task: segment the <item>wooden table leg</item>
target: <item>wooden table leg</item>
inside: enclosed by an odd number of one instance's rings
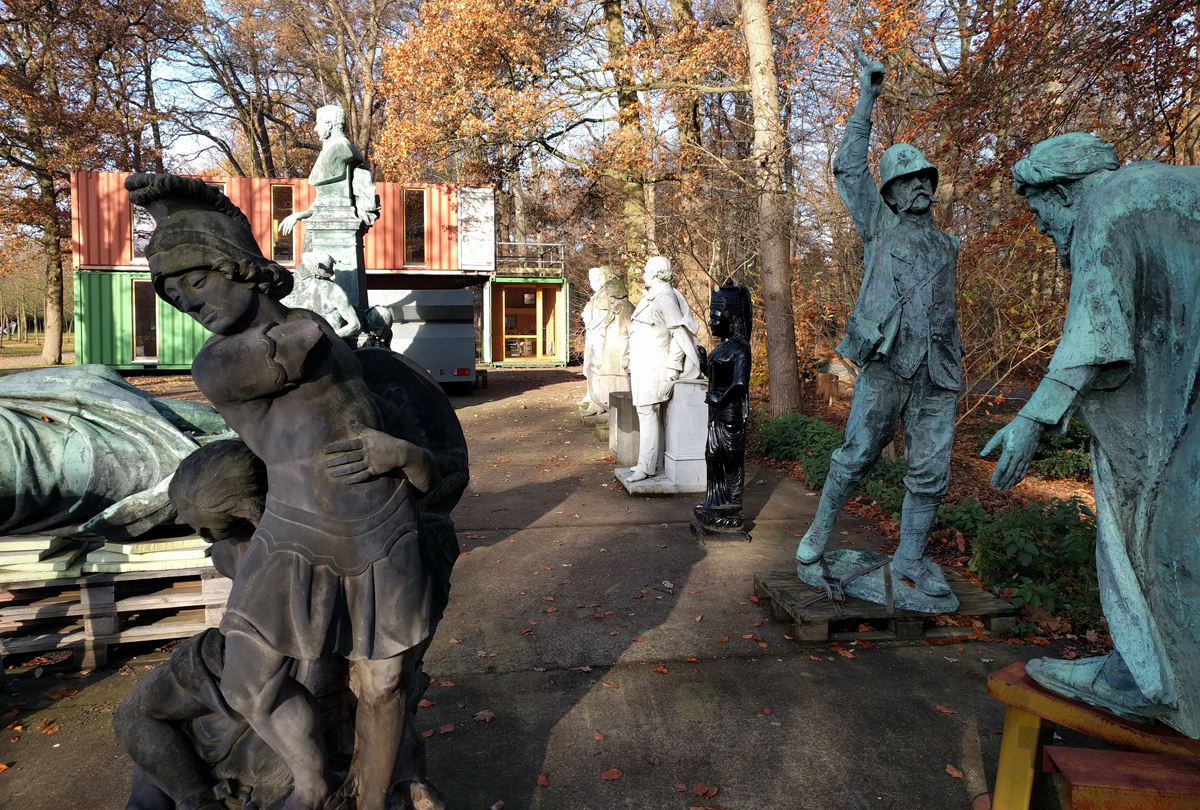
[[[1010,705],[1007,709],[1004,726],[992,810],[1028,810],[1035,778],[1039,772],[1042,745],[1050,743],[1055,725],[1035,715]]]

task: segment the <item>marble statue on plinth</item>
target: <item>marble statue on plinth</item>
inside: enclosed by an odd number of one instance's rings
[[[646,263],[644,273],[645,293],[632,313],[627,346],[623,366],[628,368],[633,401],[639,420],[640,444],[637,464],[624,480],[631,483],[656,476],[663,440],[663,408],[671,397],[674,385],[681,380],[697,380],[701,378],[701,360],[697,350],[696,336],[700,328],[685,299],[672,285],[673,274],[670,262],[664,257],[652,257]]]
[[[253,510],[191,495],[183,513],[216,538],[214,523],[227,528],[236,516],[250,538],[234,556],[235,577],[219,632],[191,646],[170,669],[184,681],[129,700],[133,736],[162,729],[158,721],[193,723],[214,713],[244,724],[211,737],[233,760],[199,756],[186,735],[175,735],[156,756],[194,765],[185,796],[175,770],[162,777],[141,747],[130,751],[149,784],[179,806],[217,808],[226,795],[242,796],[261,782],[284,794],[275,805],[283,810],[315,810],[340,796],[353,797],[359,810],[405,807],[433,810],[444,806],[423,780],[424,752],[412,716],[427,679],[421,672],[422,658],[447,602],[450,569],[459,552],[449,512],[468,483],[466,444],[452,407],[433,381],[402,357],[380,349],[352,350],[320,316],[279,302],[292,288],[291,274],[261,254],[243,214],[223,194],[197,180],[165,175],[133,175],[126,182],[131,201],[149,210],[157,225],[146,251],[154,287],[161,297],[214,332],[193,362],[193,380],[265,469],[267,485],[254,529]],[[319,689],[306,677],[329,659],[349,665],[357,711],[345,684],[321,675]],[[326,697],[337,721],[353,727],[353,747],[348,751],[331,748]],[[259,741],[250,760],[236,758],[241,741]]]
[[[306,309],[322,316],[330,325],[338,336],[353,341],[358,337],[363,330],[359,316],[344,290],[333,281],[335,261],[334,257],[327,253],[308,252],[303,254],[293,290],[281,302],[284,306],[294,309]]]
[[[705,401],[708,406],[708,430],[705,454],[707,478],[706,499],[694,508],[695,520],[692,524],[693,533],[701,536],[734,534],[746,537],[744,530],[746,520],[743,514],[745,429],[748,416],[749,384],[752,361],[749,339],[752,320],[752,306],[748,287],[729,281],[711,294],[709,327],[713,335],[721,342],[707,357],[708,390]]]
[[[629,391],[629,375],[622,367],[622,359],[628,339],[630,320],[633,311],[624,282],[614,274],[609,265],[589,269],[589,279],[594,293],[581,312],[585,333],[585,346],[583,360],[583,372],[587,380],[587,392],[580,404],[583,416],[598,416],[609,411],[609,395],[615,391]]]
[[[361,311],[366,305],[365,266],[363,252],[363,236],[379,215],[380,207],[373,180],[360,151],[344,134],[345,112],[339,105],[329,105],[317,109],[315,130],[323,146],[308,178],[317,195],[309,209],[293,213],[280,222],[279,230],[282,235],[290,234],[298,221],[306,222],[304,250],[330,254],[338,262],[334,281],[345,290],[352,304]]]
[[[1200,457],[1200,421],[1197,417],[1196,383],[1200,367],[1200,189],[1200,169],[1144,161],[1122,166],[1112,146],[1087,133],[1071,133],[1040,142],[1014,168],[1017,193],[1026,197],[1040,229],[1054,240],[1062,263],[1072,274],[1062,338],[1037,389],[1016,417],[992,438],[983,453],[1003,447],[992,484],[1007,490],[1025,477],[1042,433],[1064,433],[1072,416],[1079,416],[1090,432],[1097,535],[1097,569],[1101,603],[1115,649],[1107,656],[1069,660],[1037,659],[1025,671],[1045,687],[1137,721],[1161,720],[1192,738],[1200,738],[1200,493],[1195,461]]]
[[[844,444],[833,453],[817,513],[796,551],[800,579],[820,585],[823,553],[836,518],[856,486],[893,437],[899,422],[903,421],[908,466],[898,548],[890,562],[893,575],[910,579],[921,596],[909,609],[946,613],[958,607],[940,568],[923,554],[940,503],[948,488],[957,395],[963,387],[961,361],[963,350],[956,316],[954,276],[959,240],[933,226],[931,207],[938,177],[936,168],[909,144],[896,144],[885,151],[880,164],[881,186],[877,187],[868,167],[867,156],[873,106],[881,91],[885,71],[881,62],[871,62],[858,50],[863,69],[860,75],[861,95],[833,162],[839,192],[864,243],[866,273],[839,352],[859,366]],[[835,552],[850,574],[860,568],[853,552]],[[899,586],[906,599],[910,588]]]

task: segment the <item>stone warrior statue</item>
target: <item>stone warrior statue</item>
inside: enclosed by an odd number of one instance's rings
[[[984,455],[1003,447],[992,484],[1006,490],[1024,478],[1043,432],[1064,433],[1072,416],[1078,415],[1091,433],[1092,479],[1095,493],[1097,570],[1101,602],[1115,648],[1111,655],[1073,660],[1038,659],[1027,664],[1026,672],[1045,687],[1143,723],[1157,718],[1192,738],[1200,739],[1200,490],[1195,465],[1200,455],[1200,420],[1197,416],[1196,381],[1200,371],[1200,312],[1195,305],[1200,279],[1200,168],[1170,166],[1147,160],[1122,167],[1112,146],[1087,133],[1070,133],[1039,143],[1014,168],[1017,193],[1026,197],[1040,230],[1054,239],[1062,264],[1072,272],[1064,331],[1045,375],[1027,404],[984,448]]]
[[[352,351],[320,316],[280,304],[293,285],[289,272],[262,256],[244,215],[219,192],[197,180],[165,175],[134,175],[125,180],[132,202],[148,208],[157,225],[146,251],[156,293],[213,332],[192,365],[196,384],[265,467],[268,482],[262,513],[237,570],[220,631],[225,643],[218,681],[221,706],[242,719],[277,757],[291,777],[291,788],[281,810],[317,810],[339,790],[356,797],[359,810],[381,810],[394,786],[423,809],[442,807],[416,782],[395,785],[392,774],[405,772],[403,741],[412,739],[410,706],[423,657],[447,601],[449,565],[458,548],[447,516],[427,516],[422,504],[453,485],[445,503],[452,507],[466,481],[466,452],[434,454],[428,437],[462,435],[452,411],[437,412],[437,400],[420,401],[420,375],[398,376],[404,369],[380,370],[363,355],[374,352],[382,364],[396,356],[377,350]],[[296,676],[303,665],[328,655],[351,661],[358,703],[354,724],[354,770],[338,789],[323,735],[316,698]],[[410,412],[394,426],[395,403],[408,403]]]
[[[609,393],[629,390],[629,378],[621,366],[622,356],[627,342],[631,315],[633,311],[624,282],[614,274],[609,265],[589,269],[589,279],[594,293],[583,309],[582,318],[585,329],[585,345],[582,369],[587,380],[587,392],[580,404],[584,417],[602,414],[609,410]]]
[[[289,235],[297,221],[308,219],[319,209],[351,206],[358,218],[367,226],[372,225],[379,215],[380,208],[373,181],[360,151],[344,134],[345,112],[339,105],[329,105],[317,109],[315,131],[323,145],[309,177],[309,182],[316,190],[316,199],[308,210],[292,213],[279,224],[280,234]]]
[[[802,564],[819,561],[838,515],[858,483],[891,440],[900,420],[905,432],[908,468],[899,547],[892,561],[893,572],[911,580],[922,593],[938,597],[951,593],[939,568],[922,555],[940,503],[948,487],[957,393],[962,389],[961,359],[963,351],[956,315],[954,271],[960,242],[933,226],[931,207],[939,173],[911,144],[896,144],[885,151],[880,164],[881,187],[877,188],[868,169],[867,156],[873,106],[880,93],[886,69],[879,61],[871,62],[856,48],[863,69],[860,75],[861,96],[833,162],[838,188],[864,244],[866,273],[839,352],[859,366],[845,443],[834,452],[817,512],[795,555]]]
[[[712,292],[709,325],[713,335],[720,339],[720,344],[707,358],[709,389],[705,399],[708,406],[708,429],[705,456],[707,464],[707,485],[705,502],[694,507],[693,531],[699,534],[741,532],[746,522],[743,514],[745,427],[748,416],[748,390],[752,360],[749,340],[752,317],[750,293],[746,286],[728,280],[720,289]]]
[[[640,446],[638,462],[627,480],[631,482],[643,480],[656,474],[663,438],[662,409],[670,398],[675,381],[679,379],[700,379],[701,361],[695,344],[699,326],[683,296],[672,285],[673,274],[670,261],[664,257],[651,257],[646,263],[644,273],[646,291],[632,314],[628,344],[622,365],[629,370],[633,403],[638,413]]]

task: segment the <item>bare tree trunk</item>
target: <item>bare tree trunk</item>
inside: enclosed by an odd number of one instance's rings
[[[771,27],[765,0],[742,0],[743,28],[748,51],[754,122],[753,157],[759,201],[759,251],[762,279],[771,413],[776,416],[799,412],[801,407],[794,316],[791,297],[790,236],[791,217],[787,197],[783,187],[782,164],[784,153],[784,135],[780,126],[779,89],[773,51]]]
[[[615,83],[617,87],[618,125],[623,138],[640,139],[638,95],[633,88],[633,76],[627,61],[621,0],[601,0],[605,23],[605,36],[609,60],[613,65]],[[627,177],[622,183],[625,264],[627,272],[641,263],[645,255],[645,225],[646,209],[642,180]]]

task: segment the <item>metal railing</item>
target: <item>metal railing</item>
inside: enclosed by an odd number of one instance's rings
[[[565,269],[565,246],[561,243],[535,243],[497,242],[496,247],[497,273],[502,274],[518,274],[546,277],[561,277]]]

